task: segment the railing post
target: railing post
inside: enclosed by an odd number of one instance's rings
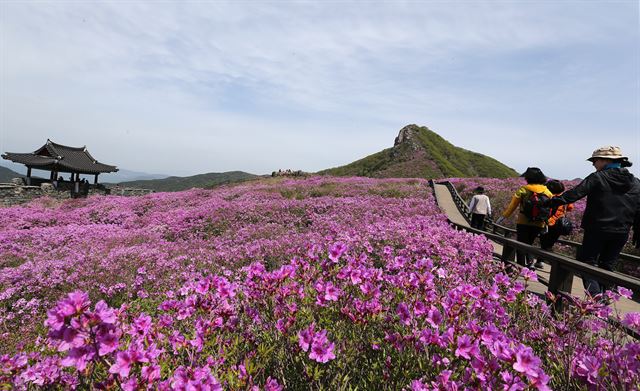
[[[570,294],[572,290],[573,277],[573,273],[569,270],[563,267],[556,261],[551,261],[551,268],[548,289],[555,297],[554,310],[558,312],[562,311],[563,304],[562,303],[563,298],[558,295],[559,292],[566,292]]]
[[[501,246],[503,246],[502,255],[501,259],[503,263],[513,262],[515,257],[515,248],[508,244],[509,243],[505,243]]]

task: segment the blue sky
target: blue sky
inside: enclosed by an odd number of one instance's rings
[[[560,178],[584,177],[593,169],[584,159],[600,145],[617,144],[640,167],[640,14],[638,1],[579,1],[265,2],[6,2],[0,3],[0,151],[23,152],[37,149],[47,138],[68,145],[87,145],[96,159],[131,170],[178,175],[241,170],[260,174],[287,168],[311,171],[342,165],[393,145],[393,140],[403,126],[413,123],[429,127],[457,146],[489,155],[522,172],[527,166],[540,166],[548,176]]]

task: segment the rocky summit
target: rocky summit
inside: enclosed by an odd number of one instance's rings
[[[320,174],[340,176],[359,176],[383,178],[404,177],[438,178],[461,177],[489,177],[498,178],[513,177],[518,175],[516,171],[493,158],[476,152],[466,150],[455,146],[428,128],[412,124],[402,128],[395,139],[393,147],[378,152],[344,166],[323,170]]]

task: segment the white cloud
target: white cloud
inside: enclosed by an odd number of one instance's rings
[[[569,122],[562,112],[563,105],[582,118],[572,125],[587,132],[585,144],[598,144],[597,129],[584,123],[620,120],[621,144],[632,144],[639,129],[637,113],[632,113],[629,91],[606,101],[601,95],[615,94],[613,88],[626,81],[638,84],[638,58],[600,77],[592,71],[606,67],[637,40],[637,4],[627,3],[413,2],[292,3],[278,2],[230,3],[216,2],[153,3],[143,2],[75,3],[5,3],[0,4],[0,134],[0,149],[17,151],[33,149],[48,138],[71,144],[87,144],[99,159],[135,170],[190,173],[239,169],[262,173],[281,168],[315,170],[351,161],[391,145],[398,129],[409,122],[428,126],[454,142],[465,140],[461,146],[521,165],[516,156],[521,145],[504,134],[538,135],[537,122]],[[565,144],[576,141],[579,129],[563,133],[546,123],[547,131]],[[601,51],[613,59],[599,63],[592,51]],[[496,141],[489,143],[478,135],[480,128]],[[557,169],[562,175],[571,176],[569,170]],[[620,46],[618,53],[603,52]],[[569,57],[581,54],[578,63]]]

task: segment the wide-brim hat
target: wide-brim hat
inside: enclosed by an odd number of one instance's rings
[[[597,158],[606,159],[615,160],[628,159],[628,157],[622,154],[621,148],[617,146],[605,146],[597,149],[591,154],[593,155],[586,160],[593,162]]]
[[[546,181],[546,177],[542,171],[537,167],[528,167],[525,172],[520,175],[520,177],[524,177],[526,179],[534,179],[541,183],[547,182]]]

